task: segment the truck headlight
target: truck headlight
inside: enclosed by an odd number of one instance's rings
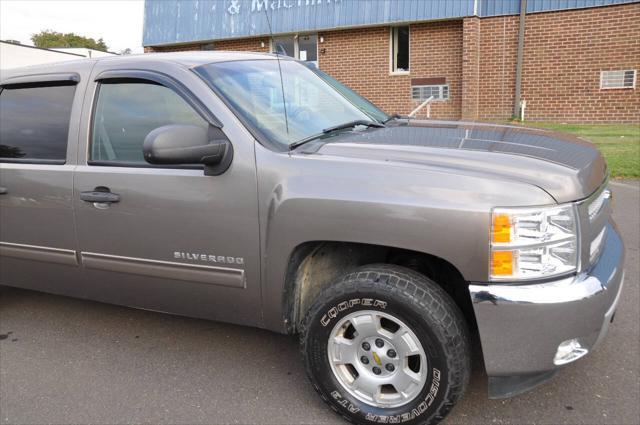
[[[578,242],[576,216],[573,204],[559,206],[536,208],[495,208],[492,212],[490,278],[495,281],[540,279],[577,271],[578,261]]]

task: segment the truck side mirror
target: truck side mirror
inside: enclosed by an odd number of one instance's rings
[[[206,128],[190,125],[181,125],[175,124],[160,127],[153,130],[146,136],[143,146],[144,159],[151,164],[170,165],[182,165],[201,164],[205,165],[205,175],[219,175],[226,171],[230,165],[233,157],[233,147],[227,138],[209,140]]]

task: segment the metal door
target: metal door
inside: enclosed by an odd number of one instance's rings
[[[190,71],[169,63],[162,69],[142,70],[140,65],[114,70],[107,61],[96,65],[84,104],[88,106],[83,113],[84,130],[80,137],[81,152],[75,176],[74,193],[81,261],[85,270],[88,297],[97,300],[191,316],[255,325],[260,323],[259,241],[255,159],[253,141],[202,81]],[[141,153],[132,148],[134,139],[140,150],[145,133],[153,126],[180,123],[185,120],[210,125],[224,123],[223,131],[233,145],[234,157],[229,169],[219,176],[206,176],[200,167],[158,167],[143,163]],[[82,193],[91,191],[109,192],[113,202],[88,202],[82,200]],[[220,109],[222,123],[218,121],[216,109]]]

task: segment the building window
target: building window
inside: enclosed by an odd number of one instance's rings
[[[635,88],[636,76],[636,70],[621,70],[617,71],[601,71],[600,78],[600,88],[603,89]]]
[[[412,100],[419,101],[426,101],[429,97],[433,97],[433,101],[440,100],[449,100],[449,86],[445,84],[446,85],[432,85],[412,86]]]
[[[302,35],[274,37],[272,41],[271,50],[272,53],[277,53],[281,55],[289,56],[303,61],[312,62],[317,65],[317,44],[318,38],[317,34],[306,34]]]
[[[409,26],[391,27],[391,73],[405,73],[409,72]]]
[[[303,60],[301,61],[317,62],[317,41],[318,37],[317,34],[310,34],[306,35],[300,35],[298,38],[298,59]]]
[[[280,55],[292,57],[296,58],[295,47],[295,40],[294,36],[286,36],[282,37],[277,37],[273,38],[272,45],[272,53],[276,53]]]

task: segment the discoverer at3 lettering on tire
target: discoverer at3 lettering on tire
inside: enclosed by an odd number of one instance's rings
[[[346,419],[358,423],[388,423],[433,424],[442,419],[461,396],[468,382],[470,370],[469,340],[468,331],[461,312],[448,295],[437,285],[421,274],[398,266],[373,265],[362,267],[346,274],[319,295],[307,314],[301,338],[301,345],[308,375],[315,388],[329,405]]]

